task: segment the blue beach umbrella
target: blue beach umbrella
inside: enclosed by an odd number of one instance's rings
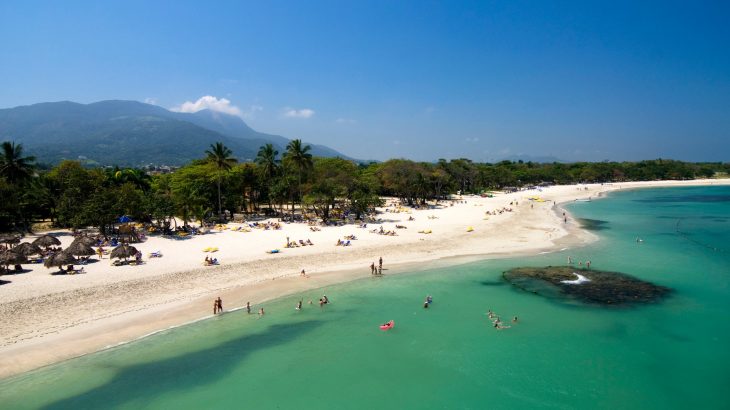
[[[123,215],[117,220],[121,223],[125,223],[133,221],[132,220],[129,216]]]

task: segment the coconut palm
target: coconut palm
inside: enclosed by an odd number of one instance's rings
[[[236,163],[236,159],[232,157],[232,151],[219,141],[214,144],[211,144],[210,149],[205,151],[207,155],[207,159],[215,165],[218,171],[217,179],[218,201],[218,213],[220,217],[222,212],[221,199],[221,172],[230,170],[232,166]]]
[[[287,146],[287,151],[284,155],[287,160],[296,168],[298,177],[298,194],[301,199],[301,187],[303,175],[313,167],[312,154],[308,153],[311,149],[310,145],[303,146],[301,139],[293,139]],[[294,208],[292,202],[292,214]]]
[[[260,175],[265,182],[265,184],[270,191],[271,186],[273,182],[273,179],[277,174],[279,166],[279,160],[277,159],[278,151],[274,149],[273,145],[269,143],[261,147],[260,148],[257,154],[256,162],[260,167]],[[271,208],[271,198],[269,198],[269,208]]]
[[[23,156],[23,151],[22,144],[17,144],[6,141],[2,143],[2,147],[0,155],[0,176],[4,176],[9,183],[14,184],[27,180],[31,177],[35,166],[32,162],[36,161],[34,156]]]

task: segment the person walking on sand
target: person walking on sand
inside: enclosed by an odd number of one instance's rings
[[[379,269],[381,272],[382,274],[382,270],[383,262],[382,255],[379,259]]]
[[[373,263],[375,262],[371,263],[370,267],[371,271],[371,275],[375,275],[376,272],[375,267],[375,263]]]
[[[300,275],[300,276],[305,277],[306,277],[306,273],[304,269],[302,269]]]
[[[216,298],[214,301],[213,312],[213,313],[215,316],[218,312],[218,303]]]
[[[218,313],[222,313],[223,311],[222,299],[219,296],[216,301],[217,306],[218,310]]]

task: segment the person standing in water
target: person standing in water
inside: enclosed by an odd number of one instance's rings
[[[380,273],[382,273],[382,269],[383,263],[382,255],[379,259],[379,269]]]
[[[302,300],[300,300],[297,305],[296,310],[301,310],[302,308]]]
[[[246,309],[248,314],[252,313],[251,312],[251,307],[250,302],[247,302],[246,305]]]

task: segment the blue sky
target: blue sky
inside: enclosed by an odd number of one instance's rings
[[[211,2],[173,1],[64,2],[6,1],[0,3],[0,108],[50,101],[68,100],[86,103],[108,99],[145,100],[167,108],[188,109],[212,107],[241,115],[253,129],[331,146],[353,157],[373,159],[404,157],[420,160],[467,157],[481,162],[513,156],[550,156],[566,160],[629,160],[663,158],[730,161],[730,2],[615,1],[607,2],[476,1],[472,2],[383,1]]]

